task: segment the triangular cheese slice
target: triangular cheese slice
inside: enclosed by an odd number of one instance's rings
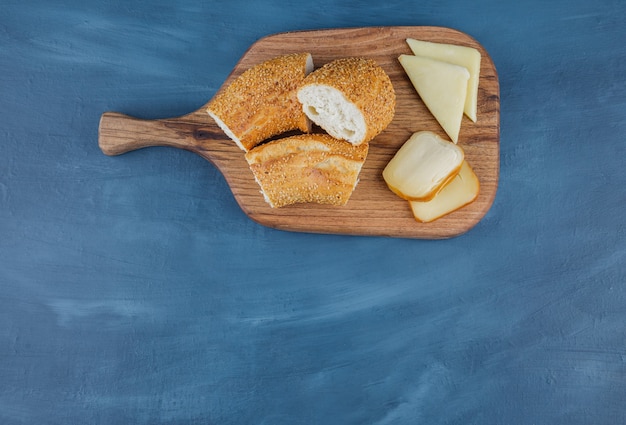
[[[467,84],[467,95],[464,107],[464,113],[475,123],[477,119],[477,104],[481,55],[477,49],[465,46],[430,42],[410,38],[406,40],[414,55],[428,57],[465,67],[469,71],[470,77]]]
[[[404,69],[419,95],[430,111],[454,143],[457,143],[467,91],[467,82],[469,78],[469,72],[466,68],[446,62],[420,56],[400,55],[399,60]]]

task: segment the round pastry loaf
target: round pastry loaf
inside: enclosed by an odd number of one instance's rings
[[[313,61],[310,53],[295,53],[276,57],[254,66],[244,72],[216,95],[207,106],[207,111],[220,127],[242,150],[247,151],[268,138],[293,130],[310,131],[311,123],[303,112],[297,97],[297,89],[302,83],[307,74],[313,70]]]
[[[373,60],[361,57],[350,57],[334,60],[315,70],[308,75],[297,92],[297,96],[307,117],[335,138],[343,139],[355,145],[368,142],[385,129],[392,120],[395,112],[396,96],[391,80],[384,70]]]

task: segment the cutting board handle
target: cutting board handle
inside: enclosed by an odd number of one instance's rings
[[[194,113],[181,117],[168,119],[150,120],[140,119],[116,112],[104,112],[101,117],[99,127],[98,139],[99,147],[105,155],[118,155],[145,147],[164,146],[179,148],[193,151],[208,156],[212,141],[225,138],[215,124],[211,124],[205,115],[199,117]]]

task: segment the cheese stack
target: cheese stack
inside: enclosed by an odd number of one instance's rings
[[[420,131],[412,135],[403,145],[383,170],[383,178],[390,190],[402,198],[408,200],[415,219],[421,222],[429,222],[458,209],[471,202],[477,197],[479,190],[479,182],[465,158],[464,152],[460,146],[448,141],[429,131]]]
[[[477,119],[477,108],[478,86],[481,56],[479,51],[470,47],[439,43],[428,42],[412,39],[406,39],[414,55],[400,55],[399,60],[416,90],[427,107],[453,142],[457,144],[463,115],[467,115],[474,123]]]

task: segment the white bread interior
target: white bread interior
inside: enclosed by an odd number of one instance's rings
[[[353,144],[360,144],[364,139],[367,127],[363,115],[359,109],[343,95],[341,91],[336,88],[330,86],[319,84],[312,84],[302,88],[298,93],[298,97],[303,105],[303,109],[308,118],[321,127],[331,135],[336,138],[346,140]]]
[[[395,92],[389,76],[374,60],[360,57],[348,57],[334,60],[311,72],[305,79],[297,94],[298,99],[306,116],[333,137],[347,141],[355,145],[368,142],[385,129],[393,119],[396,101]]]

